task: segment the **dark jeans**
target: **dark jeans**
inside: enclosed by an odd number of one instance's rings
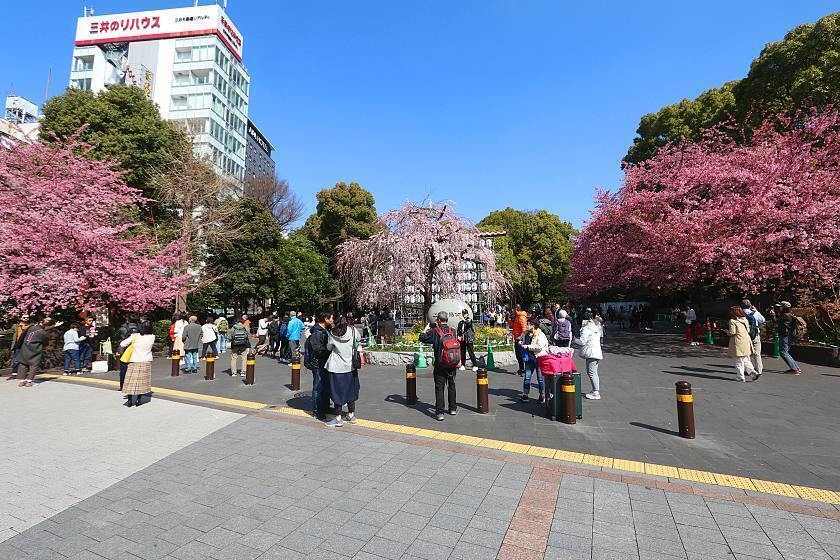
[[[18,374],[19,364],[18,357],[20,352],[20,348],[14,348],[12,356],[12,365],[11,374]]]
[[[119,383],[120,391],[122,391],[128,367],[129,364],[121,361],[119,363]]]
[[[514,344],[515,353],[518,364],[518,372],[524,372],[524,362],[522,356],[522,347],[518,344]]]
[[[456,370],[441,368],[435,366],[433,373],[435,388],[436,406],[435,404],[436,414],[442,414],[445,410],[444,391],[447,391],[449,411],[453,411],[457,410],[456,390],[455,382]]]
[[[273,355],[276,354],[279,347],[279,335],[269,335],[268,352]]]
[[[312,405],[313,414],[317,415],[325,415],[329,408],[329,374],[325,369],[319,368],[313,372]]]
[[[79,361],[81,369],[90,369],[92,364],[92,344],[85,342],[81,342],[79,345]]]
[[[79,349],[73,349],[71,350],[64,350],[64,372],[73,371],[80,371],[80,353]],[[73,366],[74,366],[72,370],[70,369],[71,365],[71,361]]]
[[[218,355],[217,348],[217,342],[216,340],[202,344],[202,348],[201,357],[206,357],[208,350],[214,354]]]
[[[798,365],[793,358],[790,353],[791,337],[787,335],[783,336],[780,336],[779,343],[780,341],[780,355],[787,365],[790,370],[798,370],[800,369]]]
[[[466,366],[466,360],[468,353],[470,358],[473,367],[477,367],[477,362],[474,349],[474,344],[472,343],[461,342],[462,365]]]

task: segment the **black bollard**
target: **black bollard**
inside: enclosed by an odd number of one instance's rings
[[[676,383],[676,394],[679,431],[680,436],[687,439],[695,439],[695,426],[693,406],[693,397],[691,384],[685,381],[680,381]]]
[[[213,353],[208,353],[205,358],[205,380],[214,380],[214,368],[216,359],[216,355]]]
[[[255,353],[251,350],[247,355],[246,362],[245,385],[254,385],[255,367]]]
[[[172,362],[171,365],[171,376],[175,377],[180,375],[180,360],[181,358],[179,350],[173,350],[171,357]]]
[[[489,402],[488,398],[489,384],[487,369],[482,367],[478,369],[476,376],[477,398],[477,406],[479,414],[485,414],[489,413]]]
[[[560,397],[561,414],[560,418],[561,422],[568,424],[576,424],[576,419],[575,384],[573,374],[569,373],[563,373],[560,377]]]
[[[301,358],[299,354],[295,353],[291,360],[291,389],[296,391],[301,389],[300,388]]]
[[[416,384],[416,366],[413,364],[406,364],[405,371],[406,369],[406,403],[409,405],[413,405],[417,403]]]

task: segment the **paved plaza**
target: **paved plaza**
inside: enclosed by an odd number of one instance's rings
[[[2,441],[3,489],[0,518],[20,529],[4,533],[0,556],[3,560],[42,559],[283,559],[431,560],[442,559],[738,559],[840,559],[840,510],[827,504],[817,507],[793,500],[766,501],[745,495],[640,478],[630,478],[507,453],[349,426],[332,432],[310,419],[289,417],[268,411],[248,411],[247,415],[158,399],[134,409],[123,408],[118,393],[97,387],[47,381],[32,389],[20,389],[3,381],[0,388],[4,424],[12,421],[22,429],[5,431]]]
[[[469,370],[457,374],[460,415],[438,424],[431,415],[434,398],[431,368],[417,371],[418,405],[406,407],[404,369],[366,366],[360,373],[362,388],[357,412],[366,419],[609,457],[835,490],[840,489],[840,411],[835,403],[840,381],[839,369],[804,364],[802,377],[783,375],[783,361],[765,357],[765,374],[757,383],[736,383],[735,370],[724,349],[688,346],[675,334],[609,333],[601,369],[602,401],[584,403],[583,418],[573,427],[548,420],[536,400],[521,403],[522,378],[509,369],[490,372],[490,414],[482,415],[476,413],[475,375]],[[204,381],[203,373],[170,377],[170,360],[160,359],[155,364],[153,384],[157,387],[308,410],[312,374],[303,368],[301,391],[290,391],[290,367],[262,357],[257,358],[255,386],[245,386],[242,378],[228,378],[229,359],[226,353],[217,363],[215,381]],[[678,438],[674,382],[688,380],[694,388],[697,440]],[[93,377],[116,380],[115,373]],[[589,380],[583,375],[583,390],[589,390]],[[577,360],[577,369],[584,371],[583,360]]]

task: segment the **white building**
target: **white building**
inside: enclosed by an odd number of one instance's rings
[[[202,6],[109,15],[84,16],[78,19],[69,86],[96,92],[112,84],[126,84],[138,86],[159,106],[162,118],[179,122],[194,138],[197,152],[209,156],[220,173],[227,175],[239,183],[244,179],[245,165],[250,77],[242,61],[243,37],[219,5]]]
[[[7,147],[18,142],[30,143],[37,139],[40,126],[39,118],[40,118],[38,106],[27,99],[19,96],[11,95],[6,97],[5,112],[0,122],[0,146]]]

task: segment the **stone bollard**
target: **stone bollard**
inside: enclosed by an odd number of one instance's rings
[[[180,360],[181,358],[179,350],[173,350],[171,357],[171,376],[175,377],[180,375]]]
[[[208,353],[205,358],[205,380],[214,380],[214,374],[215,362],[217,358],[215,353]]]
[[[416,366],[413,364],[406,364],[405,368],[406,372],[406,401],[407,405],[413,405],[417,403],[416,384]]]
[[[295,391],[300,390],[301,359],[300,355],[296,353],[291,360],[291,389]]]
[[[485,414],[489,413],[489,402],[488,398],[489,386],[489,382],[487,369],[484,367],[478,369],[476,376],[477,398],[477,406],[479,414]]]
[[[560,421],[567,424],[576,424],[577,415],[575,397],[575,383],[573,374],[569,373],[563,373],[560,377],[560,405],[561,409],[560,414]]]
[[[676,382],[676,392],[679,433],[681,437],[688,439],[695,439],[695,423],[694,418],[692,389],[690,383],[684,381]]]
[[[254,385],[255,365],[255,355],[252,349],[247,355],[246,362],[245,385]]]

